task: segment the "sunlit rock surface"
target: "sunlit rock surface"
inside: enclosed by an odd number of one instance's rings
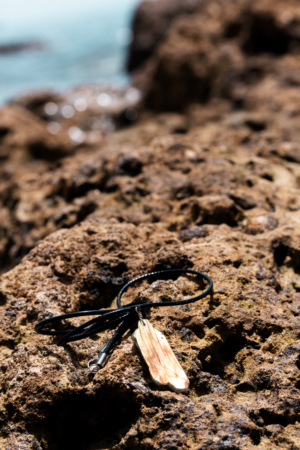
[[[88,135],[83,124],[90,118],[82,100],[93,97],[99,106],[99,94],[113,95],[107,91],[92,94],[92,88],[67,104],[74,109],[74,116],[67,118],[61,115],[66,97],[44,96],[40,104],[31,97],[19,99],[4,108],[0,118],[0,449],[15,450],[300,449],[300,142],[299,140],[298,7],[296,2],[205,2],[198,13],[172,22],[165,38],[140,72],[140,80],[151,80],[143,89],[143,99],[132,90],[130,106],[139,114],[132,120],[126,114],[128,102],[121,106],[118,115],[111,111],[116,129],[90,144],[85,137],[79,144],[70,138],[69,127],[77,127]],[[154,308],[147,317],[155,328],[164,333],[191,382],[186,395],[157,388],[129,335],[118,345],[106,366],[94,376],[86,368],[112,333],[110,330],[90,339],[58,347],[57,340],[34,333],[34,324],[40,319],[72,311],[116,307],[116,296],[123,284],[138,275],[168,268],[194,268],[207,273],[215,282],[213,296],[183,307]],[[157,280],[153,284],[142,283],[127,292],[125,302],[175,300],[191,296],[205,287],[192,277],[181,276],[175,281]],[[259,51],[251,29],[274,32],[268,42],[287,36],[276,49],[260,39]],[[202,84],[202,74],[214,66],[216,76],[206,75],[215,88],[208,91],[205,105],[196,87]],[[57,122],[62,127],[59,133],[49,133],[48,123]],[[188,84],[178,69],[194,70]],[[44,153],[32,152],[32,143],[42,142]],[[167,94],[182,84],[182,97]],[[222,51],[232,59],[223,66]],[[107,103],[108,97],[100,97],[100,103]],[[206,64],[213,54],[213,65]]]

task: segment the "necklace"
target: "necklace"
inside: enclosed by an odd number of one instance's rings
[[[177,392],[184,392],[188,390],[189,381],[164,335],[153,327],[149,321],[143,318],[142,311],[154,307],[177,306],[192,303],[205,297],[212,291],[213,283],[208,276],[198,271],[189,269],[169,269],[145,274],[130,281],[120,290],[117,299],[117,309],[80,311],[61,315],[42,320],[35,325],[35,331],[44,335],[61,335],[58,345],[87,338],[105,330],[118,328],[113,336],[101,349],[99,357],[89,361],[88,368],[92,371],[96,371],[104,365],[115,346],[129,329],[138,321],[138,327],[133,334],[133,338],[141,353],[148,367],[152,379],[155,384],[168,387]],[[151,303],[144,301],[135,302],[122,306],[121,299],[126,290],[137,282],[147,279],[160,279],[180,274],[194,274],[207,281],[209,285],[207,289],[199,295],[185,300],[157,302]],[[53,329],[53,324],[66,319],[85,316],[98,316],[80,325],[67,329]]]

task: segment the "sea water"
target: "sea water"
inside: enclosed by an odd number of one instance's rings
[[[0,46],[18,43],[23,43],[35,41],[41,43],[43,50],[32,50],[0,55],[0,104],[19,94],[33,90],[48,89],[63,89],[82,84],[93,82],[110,82],[118,84],[124,84],[129,80],[125,70],[126,53],[131,39],[130,27],[133,13],[138,0],[15,0],[9,0],[2,3],[0,15]]]

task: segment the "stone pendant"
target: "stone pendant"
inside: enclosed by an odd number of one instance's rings
[[[148,366],[152,380],[156,385],[168,387],[176,392],[184,392],[188,390],[189,386],[189,381],[185,373],[179,363],[165,336],[159,331],[154,328],[148,320],[143,319],[138,321],[138,329],[133,334],[133,338]]]

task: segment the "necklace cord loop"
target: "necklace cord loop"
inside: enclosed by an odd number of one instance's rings
[[[198,271],[190,269],[171,269],[148,273],[136,278],[127,283],[120,291],[117,298],[117,309],[101,310],[82,311],[64,314],[46,319],[39,322],[35,325],[35,332],[45,335],[61,335],[62,337],[57,344],[72,342],[90,337],[102,331],[118,327],[114,335],[101,349],[99,357],[89,361],[88,367],[91,371],[95,371],[104,365],[109,355],[113,348],[133,324],[138,319],[143,321],[142,308],[147,308],[173,306],[183,305],[195,302],[205,297],[212,291],[213,283],[211,279],[206,275]],[[122,306],[121,301],[122,296],[130,286],[139,281],[149,278],[158,278],[163,275],[175,275],[178,274],[192,274],[197,275],[209,282],[208,288],[200,294],[194,297],[185,300],[148,303],[143,301],[135,302]],[[49,330],[47,327],[63,320],[82,316],[98,316],[78,326],[64,330],[53,329]],[[95,361],[96,363],[90,364]]]

